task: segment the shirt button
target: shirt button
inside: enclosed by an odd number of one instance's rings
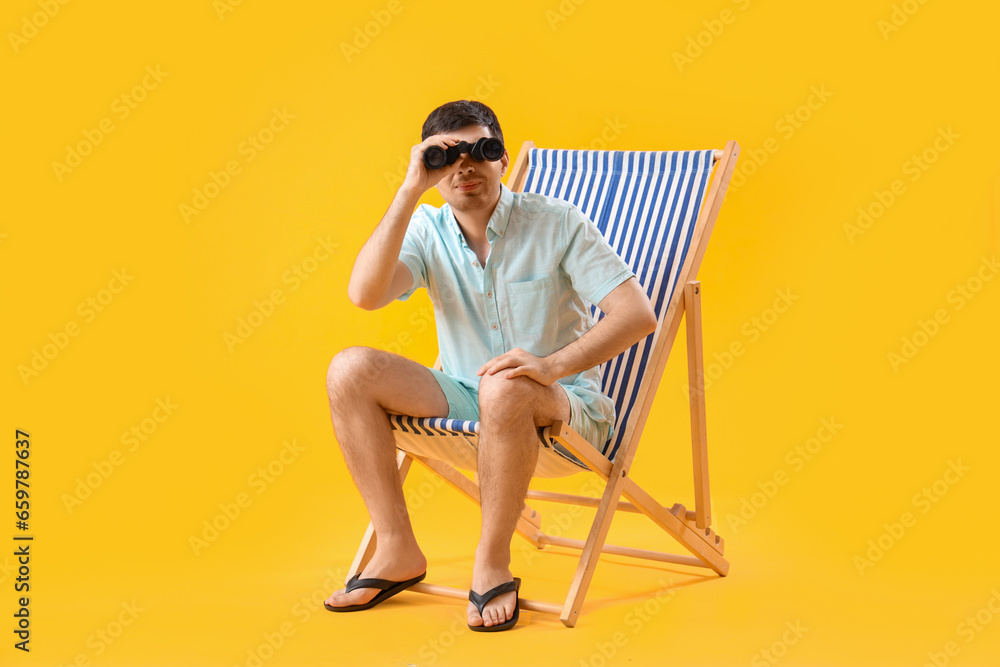
[[[494,324],[493,326],[492,324],[492,329],[496,330],[498,328],[496,324]]]
[[[476,261],[472,261],[472,265],[474,266],[478,266],[478,262]]]
[[[486,295],[488,298],[491,297],[492,297],[492,292],[487,292]]]

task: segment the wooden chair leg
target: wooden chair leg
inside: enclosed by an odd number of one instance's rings
[[[578,619],[584,600],[606,540],[622,489],[623,477],[618,474],[618,465],[611,470],[614,476],[609,479],[599,505],[587,539],[582,550],[575,575],[570,587],[560,618],[561,622],[568,627],[574,627]]]
[[[697,527],[703,529],[712,525],[711,514],[708,469],[703,352],[701,312],[701,290],[699,281],[691,281],[685,284],[684,305],[686,325],[690,412],[695,494],[695,519]]]

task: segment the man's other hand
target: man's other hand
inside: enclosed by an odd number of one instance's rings
[[[546,358],[540,358],[520,348],[514,348],[509,351],[492,359],[484,364],[477,373],[480,377],[485,374],[492,375],[505,370],[504,377],[509,379],[519,376],[526,376],[543,385],[550,385],[561,377],[552,363]]]

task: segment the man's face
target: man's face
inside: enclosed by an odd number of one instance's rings
[[[440,180],[436,186],[444,199],[453,209],[461,211],[471,211],[492,208],[499,198],[501,178],[506,171],[509,161],[509,155],[505,148],[504,154],[499,161],[475,162],[468,153],[459,156],[452,168],[456,169]],[[486,126],[465,126],[467,127],[445,133],[466,141],[471,145],[481,138],[493,136]]]

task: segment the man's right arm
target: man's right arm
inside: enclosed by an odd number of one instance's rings
[[[348,296],[353,304],[367,310],[376,310],[389,304],[413,285],[413,277],[409,269],[399,258],[404,237],[412,214],[422,193],[400,187],[384,217],[362,248],[354,265],[348,286]]]
[[[413,147],[406,175],[387,212],[360,251],[353,267],[348,286],[348,296],[353,304],[367,310],[374,310],[384,307],[406,292],[413,284],[413,277],[409,269],[399,258],[408,225],[418,202],[423,193],[447,176],[451,176],[460,166],[460,161],[444,167],[428,171],[423,162],[423,152],[429,145],[437,145],[445,148],[457,144],[460,140],[452,135],[435,135]]]

